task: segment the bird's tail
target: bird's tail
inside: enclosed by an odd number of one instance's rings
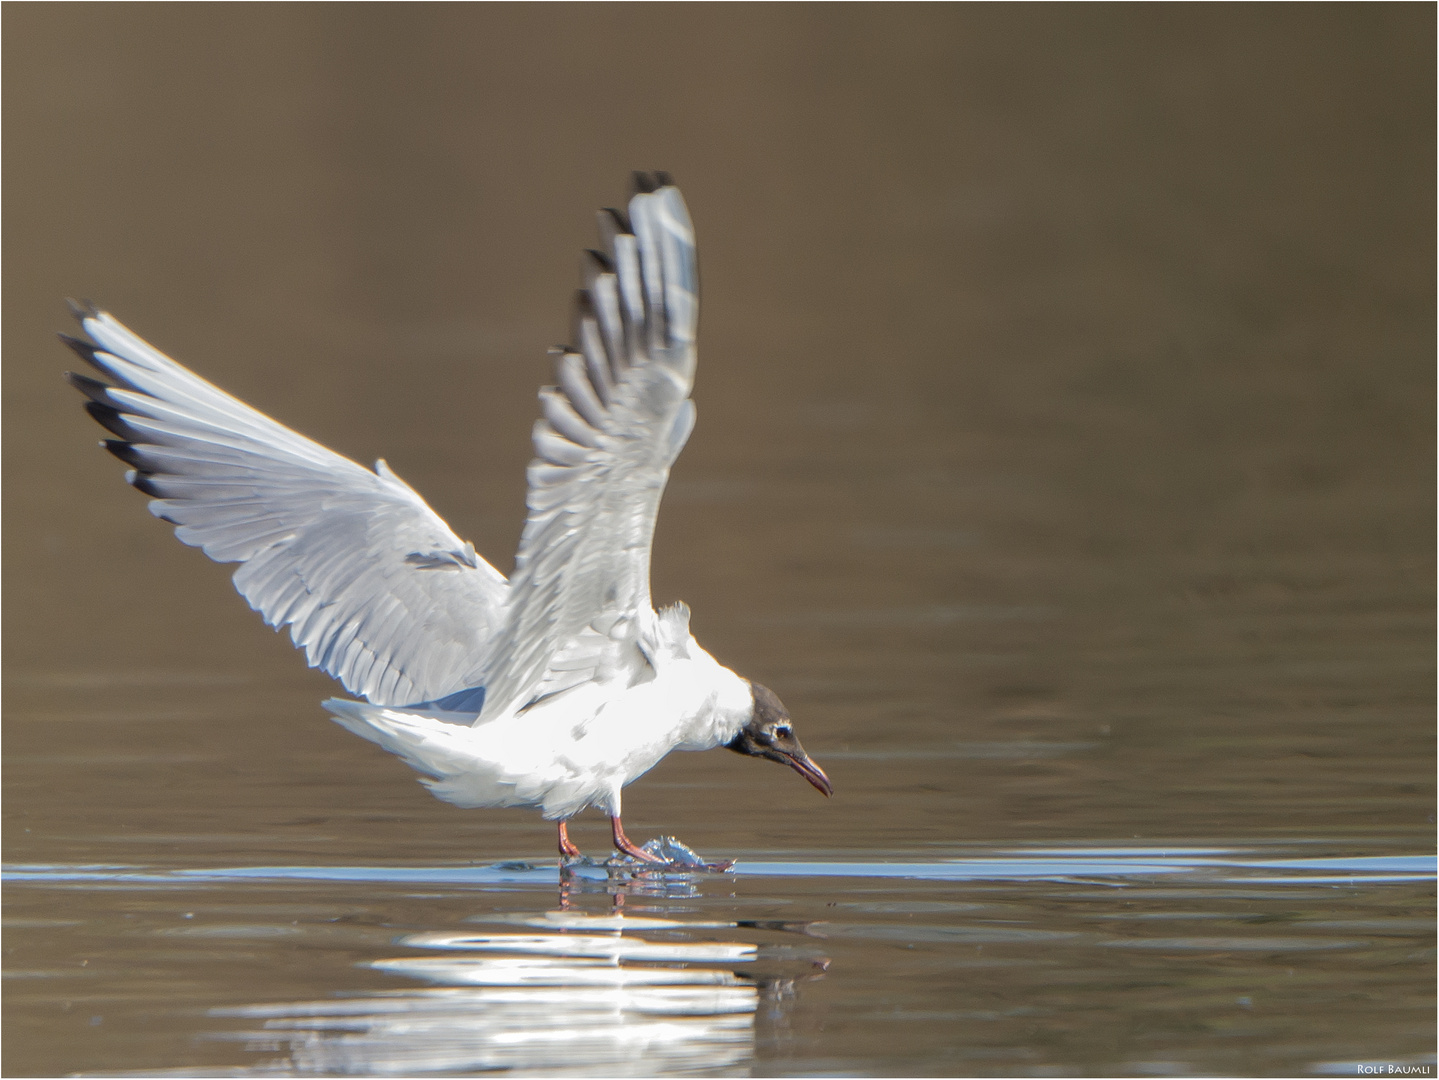
[[[332,697],[322,703],[335,721],[350,731],[397,755],[423,776],[422,780],[437,797],[457,805],[471,807],[505,805],[513,785],[505,782],[497,765],[481,759],[463,737],[471,731],[468,723],[462,725],[448,722],[434,715]]]

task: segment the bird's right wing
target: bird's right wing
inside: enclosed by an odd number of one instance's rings
[[[151,512],[176,526],[177,537],[219,562],[241,562],[233,577],[236,588],[272,627],[289,626],[293,642],[304,649],[308,660],[375,705],[400,705],[437,700],[471,688],[464,678],[482,662],[506,616],[509,589],[503,576],[463,543],[409,486],[379,461],[373,472],[276,422],[167,358],[103,311],[79,308],[76,313],[90,341],[64,338],[73,349],[118,385],[72,374],[69,381],[92,400],[86,406],[95,419],[118,437],[102,444],[132,467],[126,480],[152,497]]]
[[[579,296],[574,345],[557,355],[557,385],[540,391],[544,416],[532,432],[537,455],[528,468],[528,515],[511,580],[509,619],[483,678],[488,691],[483,719],[597,677],[642,677],[656,624],[650,596],[650,547],[660,500],[672,465],[692,430],[696,412],[689,396],[695,370],[698,291],[695,239],[684,200],[666,175],[636,175],[640,191],[630,202],[628,215],[606,210],[599,217],[607,251],[591,253],[586,289]]]

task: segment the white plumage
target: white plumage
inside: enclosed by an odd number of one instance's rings
[[[340,724],[404,758],[440,798],[464,806],[531,806],[560,821],[560,850],[573,855],[562,823],[590,804],[612,815],[617,845],[635,855],[619,824],[621,789],[674,749],[731,748],[787,762],[828,795],[828,781],[802,752],[778,698],[719,664],[694,642],[683,605],[656,614],[649,592],[650,544],[668,472],[693,429],[697,277],[693,229],[679,190],[661,174],[640,176],[627,213],[601,211],[605,253],[592,253],[573,328],[576,345],[556,351],[556,386],[542,388],[528,476],[527,519],[509,581],[457,536],[381,459],[372,472],[268,418],[162,354],[93,306],[76,310],[89,341],[65,340],[115,384],[69,375],[96,419],[118,437],[103,444],[132,466],[126,480],[151,496],[150,511],[175,525],[176,536],[220,562],[236,562],[235,587],[271,626],[286,626],[309,660],[365,701],[332,699],[324,703]]]

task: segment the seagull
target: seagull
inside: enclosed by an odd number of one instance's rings
[[[670,861],[630,841],[621,822],[621,791],[672,751],[722,748],[788,765],[827,797],[833,786],[801,746],[786,708],[774,692],[720,664],[694,640],[684,603],[655,611],[649,586],[650,551],[658,508],[670,469],[693,429],[698,289],[694,232],[684,200],[667,173],[638,174],[628,208],[598,212],[603,251],[589,251],[574,311],[572,345],[552,350],[556,385],[542,387],[528,475],[527,518],[508,580],[464,541],[380,458],[370,470],[273,420],[170,359],[93,304],[70,304],[86,338],[60,337],[109,382],[66,372],[92,417],[114,436],[100,444],[127,464],[126,482],[148,495],[150,513],[173,525],[179,539],[220,563],[238,563],[232,583],[252,608],[357,699],[331,698],[322,705],[340,725],[404,759],[438,798],[464,808],[526,807],[557,823],[561,862],[581,856],[566,832],[569,819],[590,806],[610,816],[614,847],[640,863]]]

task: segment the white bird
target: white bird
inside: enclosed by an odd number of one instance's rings
[[[71,305],[89,341],[61,337],[113,384],[67,373],[94,418],[117,437],[100,444],[131,466],[126,481],[152,497],[149,510],[215,561],[240,563],[232,578],[239,593],[277,630],[284,625],[308,659],[364,701],[331,698],[323,704],[339,724],[405,759],[438,798],[463,807],[530,807],[557,821],[561,858],[578,857],[565,823],[589,805],[610,815],[615,847],[637,860],[665,861],[630,842],[621,824],[621,790],[672,751],[724,748],[789,764],[826,796],[833,790],[823,771],[807,756],[777,695],[716,662],[689,633],[689,610],[681,604],[655,612],[649,584],[650,547],[667,474],[693,428],[698,301],[694,235],[683,199],[666,174],[639,175],[628,212],[600,211],[604,253],[591,251],[574,321],[575,346],[554,350],[557,385],[542,388],[528,476],[527,519],[509,580],[460,539],[382,459],[371,471],[274,421],[171,360],[96,307]]]

